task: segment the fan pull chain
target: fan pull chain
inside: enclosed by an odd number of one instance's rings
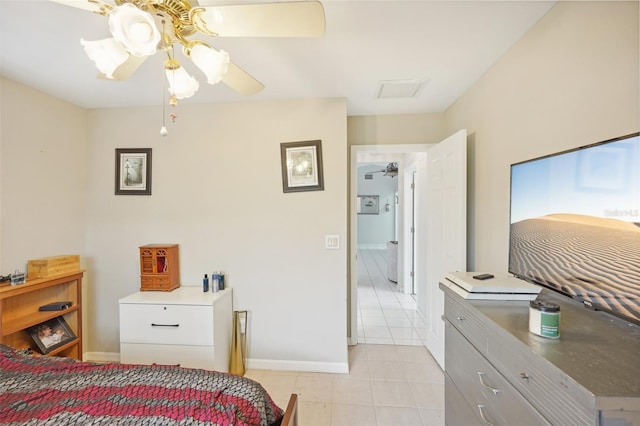
[[[166,107],[166,101],[165,97],[166,85],[164,73],[163,69],[162,80],[162,126],[160,130],[160,134],[162,137],[166,137],[168,133],[168,132],[165,125]]]
[[[165,94],[166,90],[165,72],[163,67],[162,70],[162,76],[161,74],[162,80],[162,126],[160,130],[160,134],[162,137],[166,137],[168,133],[165,123],[166,111],[166,99]],[[163,18],[162,23],[163,41],[165,34],[165,21]]]

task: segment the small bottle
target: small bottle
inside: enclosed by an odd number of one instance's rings
[[[219,270],[218,280],[219,278],[219,290],[224,290],[225,288],[225,284],[224,279],[225,277],[221,270],[220,272]]]
[[[205,274],[203,280],[203,292],[208,292],[209,290],[209,279],[207,274]]]
[[[218,292],[219,290],[219,276],[217,273],[213,273],[215,274],[212,274],[212,291],[214,292]]]

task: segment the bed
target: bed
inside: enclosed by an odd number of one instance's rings
[[[260,384],[248,378],[219,372],[170,366],[80,362],[75,359],[34,355],[0,344],[0,424],[25,425],[71,425],[82,424],[105,425],[172,425],[297,426],[297,396],[292,394],[285,412],[278,407]]]

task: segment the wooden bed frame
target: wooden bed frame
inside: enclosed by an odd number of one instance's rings
[[[297,402],[297,394],[291,394],[289,401],[282,419],[281,426],[298,426]]]

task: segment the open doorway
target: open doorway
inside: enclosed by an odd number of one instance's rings
[[[414,145],[395,145],[351,146],[351,207],[350,211],[351,231],[350,239],[351,245],[350,259],[351,273],[350,304],[350,323],[351,335],[350,344],[363,343],[424,345],[425,336],[424,325],[417,313],[415,302],[415,246],[415,209],[419,207],[414,198],[415,178],[418,168],[426,166],[426,152],[431,145],[418,144]],[[384,214],[375,218],[358,213],[364,196],[379,196],[378,203]],[[371,172],[385,170],[390,163],[397,163],[398,173],[393,177]],[[382,225],[374,237],[364,238],[359,232],[370,230],[375,222]],[[373,180],[387,183],[378,190],[372,190]],[[360,291],[362,298],[358,296],[358,281],[367,288]],[[368,305],[361,310],[359,300]],[[363,312],[370,315],[374,318],[363,318]],[[364,181],[365,174],[374,176]],[[390,188],[389,182],[396,184],[395,188]],[[369,227],[363,226],[362,222],[368,222]],[[389,253],[395,249],[397,256]],[[368,323],[368,328],[363,327]]]
[[[440,366],[444,369],[444,325],[442,318],[444,311],[444,296],[437,286],[448,271],[466,271],[466,235],[467,135],[465,129],[461,129],[441,142],[433,145],[352,146],[350,168],[350,257],[349,320],[350,344],[358,344],[358,279],[359,273],[357,235],[357,163],[368,155],[379,155],[404,153],[406,163],[415,162],[416,182],[415,194],[416,204],[414,217],[415,247],[415,277],[417,300],[417,309],[426,322],[427,328],[426,346]],[[399,220],[400,238],[398,248],[398,284],[405,283],[411,257],[407,255],[412,249],[404,198],[407,171],[398,174],[399,184]],[[403,170],[401,161],[398,170]]]

